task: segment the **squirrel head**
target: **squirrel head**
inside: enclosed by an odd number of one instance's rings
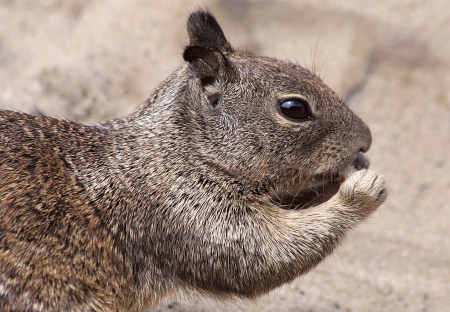
[[[227,172],[263,189],[279,189],[281,185],[306,183],[306,179],[328,179],[353,162],[360,151],[367,151],[371,144],[371,135],[368,128],[322,80],[306,69],[294,63],[237,51],[230,45],[216,20],[209,12],[198,11],[190,15],[187,25],[189,37],[189,45],[184,49],[183,57],[189,63],[187,67],[188,79],[186,94],[188,108],[184,112],[196,126],[192,134],[198,145],[198,151],[211,162],[226,169]]]

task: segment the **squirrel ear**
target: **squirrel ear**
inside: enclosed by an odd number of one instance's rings
[[[226,39],[221,28],[214,17],[208,12],[200,10],[191,14],[188,20],[187,27],[189,38],[189,44],[185,49],[183,55],[184,60],[190,63],[190,68],[195,72],[196,76],[204,81],[211,81],[210,78],[217,79],[219,75],[223,78],[228,79],[232,78],[234,72],[230,63],[224,52],[233,52],[233,49]]]
[[[188,19],[187,25],[187,29],[189,37],[189,46],[200,46],[214,48],[223,52],[233,52],[234,50],[231,46],[227,40],[222,30],[217,21],[211,13],[202,10],[198,10],[190,15]]]

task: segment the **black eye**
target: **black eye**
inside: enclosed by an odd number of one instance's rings
[[[303,120],[310,119],[311,115],[309,105],[307,101],[303,99],[297,98],[299,99],[293,99],[287,100],[283,102],[280,102],[279,107],[280,111],[287,117],[293,119],[299,120]]]

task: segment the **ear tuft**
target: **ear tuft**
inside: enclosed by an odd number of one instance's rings
[[[189,37],[189,46],[201,46],[205,47],[214,48],[222,52],[233,52],[234,50],[229,43],[226,38],[222,30],[217,21],[212,14],[207,11],[202,10],[198,10],[190,15],[187,24],[187,29]]]

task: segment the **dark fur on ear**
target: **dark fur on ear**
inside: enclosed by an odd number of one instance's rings
[[[189,37],[189,46],[199,46],[215,48],[223,52],[233,52],[234,50],[229,43],[226,38],[222,30],[217,21],[212,14],[207,11],[202,10],[198,10],[190,15],[187,24],[187,29]]]
[[[213,47],[195,46],[187,46],[184,51],[183,56],[184,60],[190,63],[190,67],[195,73],[196,77],[202,79],[202,85],[205,77],[207,81],[216,80],[220,76],[228,80],[232,79],[234,76],[234,71],[226,56],[219,50]]]
[[[203,79],[202,81],[213,81],[217,79],[219,74],[224,78],[231,78],[233,75],[232,67],[224,53],[227,52],[233,52],[233,49],[226,39],[221,28],[214,17],[208,12],[200,10],[191,14],[187,23],[187,28],[189,36],[189,44],[185,49],[183,53],[184,60],[190,63],[190,67],[195,73],[197,77]]]

